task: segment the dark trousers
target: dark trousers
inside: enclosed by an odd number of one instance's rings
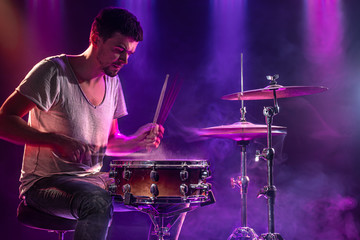
[[[97,174],[84,177],[80,177],[69,175],[55,175],[38,180],[25,194],[25,198],[26,204],[46,213],[57,216],[69,219],[77,219],[77,224],[74,236],[74,240],[105,240],[107,235],[108,227],[110,226],[113,212],[130,211],[136,209],[125,206],[121,203],[117,202],[113,202],[112,197],[106,189],[109,182],[106,174]],[[186,213],[183,213],[171,229],[171,234],[169,239],[178,239],[181,227],[185,217]],[[149,239],[156,239],[156,237],[149,234]]]

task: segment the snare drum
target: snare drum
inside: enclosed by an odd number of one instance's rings
[[[115,179],[115,183],[109,187],[109,191],[115,196],[119,197],[127,204],[133,204],[190,203],[201,203],[209,200],[208,192],[210,192],[212,197],[211,188],[211,184],[206,182],[206,179],[210,177],[209,165],[206,160],[184,160],[180,159],[158,160],[132,160],[114,160],[110,165],[111,169],[109,173],[110,177]]]

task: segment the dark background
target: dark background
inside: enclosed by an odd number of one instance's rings
[[[278,190],[275,209],[276,231],[289,240],[316,239],[351,240],[360,239],[359,181],[360,177],[359,143],[360,71],[360,35],[359,20],[360,2],[355,0],[292,1],[278,0],[269,1],[263,0],[211,0],[152,1],[148,0],[110,1],[30,0],[17,1],[3,0],[0,4],[0,99],[2,103],[35,64],[45,57],[62,53],[78,54],[87,48],[91,22],[101,8],[108,6],[118,6],[126,8],[135,14],[141,22],[144,29],[144,39],[126,67],[119,74],[122,81],[128,106],[129,115],[119,120],[119,128],[126,134],[131,134],[140,126],[152,120],[163,82],[167,73],[172,79],[177,75],[184,81],[177,99],[165,124],[166,132],[160,149],[165,158],[205,159],[211,164],[213,189],[217,202],[189,213],[179,239],[226,239],[236,227],[240,227],[240,197],[238,189],[231,189],[230,178],[240,176],[240,149],[234,141],[225,139],[202,139],[196,133],[197,129],[237,122],[240,118],[240,102],[220,100],[224,95],[240,91],[241,53],[244,57],[244,90],[258,89],[267,86],[266,75],[280,74],[278,83],[285,86],[326,86],[329,90],[319,94],[279,100],[280,112],[274,119],[274,124],[287,127],[287,136],[274,136],[275,158],[275,184]],[[17,222],[18,189],[23,147],[0,140],[1,160],[0,179],[0,200],[1,216],[0,233],[3,239],[56,239],[51,233],[30,229]],[[266,183],[266,162],[254,162],[254,151],[263,149],[267,145],[265,139],[254,139],[248,147],[247,156],[248,175],[250,179],[248,198],[248,224],[259,234],[267,232],[267,211],[265,198],[256,199],[256,195]],[[144,213],[116,213],[107,239],[146,239],[150,221]],[[247,120],[256,124],[265,124],[262,108],[271,104],[269,100],[246,101]],[[72,234],[68,233],[65,239],[71,239]],[[107,156],[106,162],[113,160]]]

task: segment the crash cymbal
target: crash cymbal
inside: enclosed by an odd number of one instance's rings
[[[223,96],[222,99],[227,100],[255,100],[272,99],[274,98],[273,91],[274,89],[276,92],[276,98],[286,98],[314,94],[322,92],[328,90],[328,88],[320,86],[321,87],[311,86],[288,86],[274,85],[270,85],[264,88],[252,90],[241,92],[239,92]]]
[[[238,141],[245,140],[251,140],[257,138],[267,137],[267,125],[261,125],[255,124],[248,122],[238,122],[228,125],[222,125],[213,127],[205,128],[200,130],[200,135],[202,136],[220,138],[225,138],[234,140]],[[278,126],[272,126],[272,135],[279,135],[286,134],[286,127]]]

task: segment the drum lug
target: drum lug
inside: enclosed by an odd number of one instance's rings
[[[122,189],[123,187],[123,192],[126,193],[130,193],[131,192],[131,188],[130,184],[127,184],[123,185]]]
[[[182,181],[186,181],[188,179],[189,175],[188,171],[186,169],[186,168],[180,172],[180,178]]]
[[[154,168],[150,173],[150,178],[152,181],[157,182],[159,181],[159,174]]]
[[[152,197],[157,197],[159,194],[159,192],[157,184],[152,184],[150,188],[150,193],[154,196]]]
[[[108,190],[111,192],[109,193],[116,194],[117,190],[117,185],[116,184],[113,184],[109,185]]]
[[[197,184],[190,184],[190,188],[192,189],[205,191],[206,192],[210,190],[211,190],[211,184],[209,183],[201,183]]]
[[[131,177],[132,172],[129,170],[128,170],[125,168],[123,172],[123,179],[127,180],[128,181]]]
[[[186,193],[187,194],[189,189],[187,185],[185,184],[181,184],[180,187],[180,193],[185,197],[186,197]]]
[[[208,170],[202,170],[200,176],[201,179],[203,180],[209,177],[210,175],[210,171]]]
[[[118,174],[118,173],[116,169],[112,169],[109,173],[109,178],[117,178]]]

